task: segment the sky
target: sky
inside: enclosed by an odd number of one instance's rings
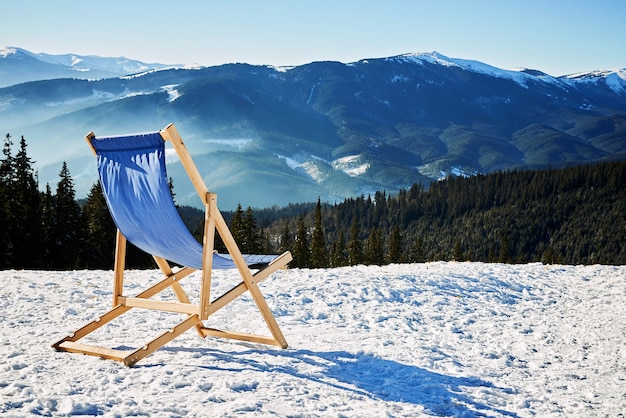
[[[20,47],[35,53],[93,55],[130,58],[150,63],[217,65],[236,62],[260,65],[288,66],[328,60],[350,63],[361,59],[387,57],[407,53],[436,51],[448,57],[475,60],[504,69],[524,67],[540,70],[554,76],[594,70],[626,67],[626,1],[622,0],[330,0],[251,0],[213,1],[109,0],[105,2],[69,0],[2,0],[0,7],[3,17],[0,27],[0,46]]]

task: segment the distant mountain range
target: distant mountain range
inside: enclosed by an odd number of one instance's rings
[[[14,47],[0,47],[0,87],[4,87],[25,82],[64,78],[95,79],[117,77],[146,71],[171,67],[166,65],[157,63],[149,64],[123,57],[114,57],[86,56],[74,54],[54,55],[42,53],[33,53],[23,49]]]
[[[15,137],[26,136],[29,154],[36,161],[41,187],[48,181],[54,189],[62,161],[67,161],[80,198],[96,180],[93,158],[82,137],[92,130],[98,135],[157,130],[175,122],[211,190],[218,192],[220,205],[228,210],[238,205],[260,207],[317,200],[335,201],[384,189],[391,194],[416,182],[426,184],[450,175],[470,175],[502,170],[581,164],[626,157],[626,69],[606,70],[556,77],[531,69],[504,70],[476,61],[449,58],[438,53],[418,53],[346,63],[318,62],[287,68],[233,64],[210,67],[171,67],[126,59],[90,56],[34,54],[18,48],[0,48],[0,115],[0,127]],[[169,166],[179,204],[198,204],[191,186],[185,179],[180,165],[175,162]]]

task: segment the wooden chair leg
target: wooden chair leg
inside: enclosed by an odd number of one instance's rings
[[[164,341],[163,345],[179,335],[191,326],[198,325],[198,335],[205,336],[200,332],[201,324],[197,315],[191,315],[174,328],[174,331],[170,331],[148,344],[148,348],[157,347],[146,353],[139,349],[129,355],[127,351],[80,343],[78,341],[98,329],[130,310],[132,306],[117,305],[109,311],[58,341],[51,345],[55,350],[96,356],[132,364],[159,348],[159,342]],[[196,270],[189,268],[184,268],[172,274],[139,294],[135,298],[148,299],[171,286],[180,286],[178,282]],[[182,294],[186,297],[183,290]]]
[[[212,336],[233,339],[278,346],[282,348],[287,348],[288,344],[258,287],[258,284],[267,278],[278,269],[282,268],[292,260],[291,253],[287,252],[280,256],[267,266],[253,275],[251,280],[246,281],[251,284],[249,286],[245,280],[220,296],[209,305],[209,315],[211,315],[224,307],[239,297],[251,288],[257,293],[257,297],[253,297],[258,307],[260,303],[266,307],[266,313],[263,317],[271,331],[273,338],[252,334],[224,331],[208,327],[202,327],[203,336]]]

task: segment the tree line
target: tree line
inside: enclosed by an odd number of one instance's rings
[[[626,161],[556,169],[507,171],[469,177],[452,177],[433,183],[428,188],[418,184],[390,195],[383,191],[344,200],[337,204],[305,203],[263,209],[241,208],[223,214],[243,253],[278,253],[289,250],[293,255],[292,267],[326,268],[360,264],[381,264],[446,260],[518,263],[535,262],[575,264],[626,264]],[[0,268],[66,269],[89,268],[111,269],[113,264],[115,228],[98,183],[93,185],[86,199],[77,200],[68,165],[63,163],[55,189],[48,184],[41,192],[23,136],[14,154],[12,137],[7,133],[0,165]],[[196,208],[178,207],[181,217],[198,240],[202,238],[204,214]],[[152,258],[130,245],[126,266],[134,268],[154,268]],[[223,251],[224,247],[216,234],[216,249]]]
[[[93,185],[86,199],[80,202],[76,198],[73,180],[65,161],[59,173],[59,180],[54,189],[47,183],[43,192],[39,191],[37,176],[33,168],[34,163],[27,153],[26,139],[21,137],[17,153],[13,153],[13,141],[11,135],[7,134],[4,141],[2,158],[0,162],[0,269],[23,268],[57,270],[88,268],[112,269],[115,244],[115,226],[98,183]],[[152,259],[131,245],[128,249],[127,266],[137,268],[153,266]]]
[[[341,204],[318,206],[297,216],[276,219],[270,229],[276,235],[281,228],[280,239],[293,243],[294,261],[291,265],[306,267],[331,267],[359,264],[378,264],[445,260],[516,263],[538,262],[572,264],[626,264],[626,161],[554,169],[517,170],[465,177],[452,177],[432,183],[427,189],[419,184],[389,196],[383,191],[367,196],[345,199]]]

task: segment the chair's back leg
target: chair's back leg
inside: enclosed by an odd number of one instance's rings
[[[205,204],[205,221],[203,239],[202,279],[200,294],[200,307],[201,311],[199,315],[202,320],[208,319],[209,315],[209,311],[211,288],[211,279],[213,264],[213,254],[215,234],[215,214],[218,213],[216,201],[217,197],[215,194],[207,193],[207,201]]]
[[[116,236],[116,247],[114,269],[113,297],[112,306],[114,307],[120,304],[118,298],[123,295],[123,285],[125,264],[127,241],[125,237],[118,228]]]

